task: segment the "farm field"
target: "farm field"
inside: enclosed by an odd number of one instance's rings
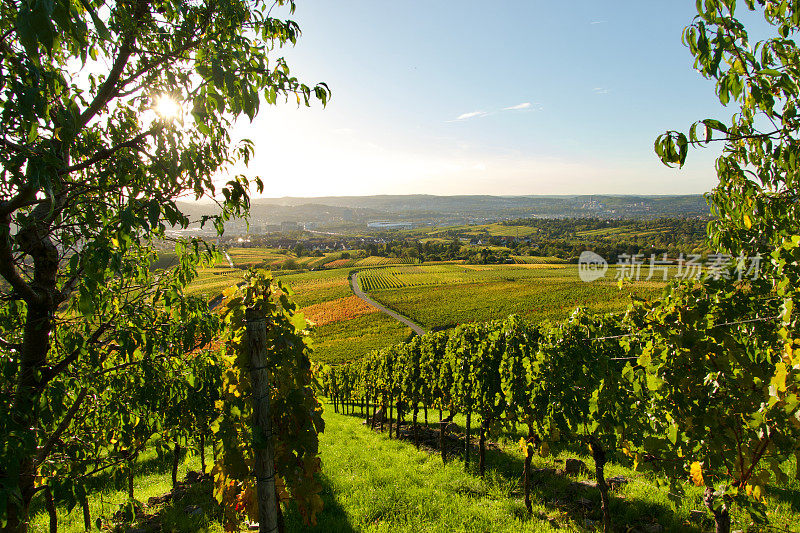
[[[373,312],[359,316],[326,324],[316,328],[312,345],[313,349],[312,360],[326,363],[335,364],[360,358],[372,351],[388,347],[408,339],[411,334],[411,329],[388,316],[380,312]]]
[[[456,263],[378,266],[359,270],[362,288],[380,302],[410,318],[427,329],[448,327],[461,323],[503,318],[514,312],[533,322],[566,317],[578,305],[600,312],[615,311],[625,307],[631,294],[644,299],[657,295],[663,282],[637,282],[620,290],[612,279],[586,283],[580,282],[576,266],[565,264],[545,264],[542,258],[532,258],[535,262],[512,265],[471,265]],[[328,363],[344,362],[405,340],[411,332],[408,328],[353,297],[348,280],[349,268],[296,273],[275,273],[276,277],[290,288],[294,300],[309,320],[316,324],[314,336],[315,360]],[[209,300],[243,278],[243,270],[219,266],[202,270],[198,279],[189,288],[190,293],[203,294]]]
[[[310,321],[316,325],[313,336],[314,359],[321,362],[338,363],[358,358],[373,350],[393,345],[406,339],[410,334],[410,329],[378,311],[354,296],[349,288],[348,269],[333,269],[310,272],[284,274],[276,271],[274,275],[290,289],[293,300]],[[201,270],[198,279],[191,284],[187,293],[201,295],[210,300],[219,295],[227,288],[243,279],[244,270],[218,266]]]
[[[565,317],[579,305],[598,312],[609,312],[622,309],[630,300],[631,295],[641,298],[655,297],[665,284],[661,282],[636,282],[620,290],[613,279],[607,278],[586,284],[579,279],[577,265],[451,265],[396,267],[361,271],[362,288],[371,292],[375,299],[417,322],[427,329],[449,327],[460,323],[491,320],[517,313],[532,322]]]
[[[524,238],[538,233],[538,229],[528,226],[513,226],[494,223],[485,225],[454,226],[425,232],[423,233],[433,238],[457,232],[464,235],[487,235],[497,237],[517,237]]]
[[[237,283],[242,280],[245,272],[244,270],[233,268],[226,266],[215,266],[201,269],[198,274],[198,278],[193,281],[187,288],[186,293],[192,295],[203,295],[209,300],[220,294],[227,288]]]

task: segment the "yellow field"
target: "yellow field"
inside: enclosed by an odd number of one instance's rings
[[[323,326],[328,324],[351,319],[368,314],[378,312],[378,309],[368,304],[356,296],[351,296],[343,298],[312,305],[301,309],[307,319],[318,326]]]

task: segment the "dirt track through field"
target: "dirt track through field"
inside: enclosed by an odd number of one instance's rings
[[[361,289],[358,277],[360,272],[356,272],[352,275],[350,283],[353,293],[358,297],[387,315],[405,324],[409,327],[418,335],[423,335],[426,333],[424,329],[406,317],[394,311],[389,309],[372,299],[365,293]]]

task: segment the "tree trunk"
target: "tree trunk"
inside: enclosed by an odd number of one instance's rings
[[[607,461],[606,453],[600,442],[596,438],[591,438],[590,445],[595,465],[595,469],[597,485],[601,496],[601,508],[603,515],[603,525],[605,533],[612,533],[612,528],[608,487],[604,475],[604,466]]]
[[[389,436],[390,440],[392,438],[393,428],[393,398],[390,394],[389,401],[389,418],[388,422]]]
[[[81,504],[83,514],[84,526],[85,531],[90,531],[92,527],[90,511],[88,497],[84,494],[82,497],[80,502]]]
[[[172,488],[175,489],[178,479],[178,469],[180,460],[181,447],[177,439],[174,444],[174,448],[172,468],[171,472]]]
[[[429,427],[428,420],[428,414],[427,403],[423,403],[424,421],[426,429]]]
[[[134,465],[133,460],[129,462],[128,475],[128,497],[130,500],[134,500]]]
[[[201,431],[199,438],[199,442],[201,466],[201,474],[206,474],[205,447],[205,432]]]
[[[419,450],[419,435],[417,423],[418,415],[418,406],[415,401],[413,412],[413,423],[414,439],[415,445]]]
[[[470,450],[470,443],[471,421],[471,410],[467,410],[466,415],[465,447],[464,464],[464,468],[467,472],[469,468]]]
[[[445,438],[445,424],[442,418],[442,411],[440,407],[439,412],[439,430],[440,428],[439,443],[440,451],[443,464],[446,464]]]
[[[384,430],[384,424],[386,416],[385,415],[386,411],[385,406],[386,408],[386,396],[384,393],[382,396],[382,406],[381,410],[383,414],[382,414],[380,422],[380,431],[383,432]]]
[[[16,483],[19,489],[19,500],[9,497],[6,510],[7,521],[4,531],[18,533],[28,532],[28,517],[31,500],[36,492],[35,481],[35,458],[39,441],[34,431],[38,424],[35,407],[44,388],[39,382],[47,360],[50,334],[53,328],[51,313],[48,304],[28,304],[28,308],[24,330],[23,344],[20,355],[20,368],[15,389],[14,400],[11,411],[11,427],[31,434],[31,438],[22,440],[30,445],[26,456],[20,457]],[[44,266],[35,261],[35,277],[40,285],[55,288],[55,269],[50,280],[49,270],[42,275],[42,269],[47,267],[46,260]],[[57,251],[55,267],[57,270]]]
[[[713,487],[707,487],[704,494],[704,503],[714,517],[715,521],[715,529],[716,533],[730,533],[731,527],[731,517],[727,503],[724,499],[715,511],[715,506],[718,496],[715,496]]]
[[[529,514],[532,514],[532,504],[530,494],[531,478],[531,464],[533,453],[533,428],[530,423],[528,426],[528,437],[526,447],[526,454],[524,464],[523,478],[524,490],[524,499],[526,508]]]
[[[51,491],[49,486],[45,486],[44,489],[45,506],[49,516],[49,533],[57,533],[58,529],[58,526],[56,510]]]
[[[397,410],[396,433],[396,437],[399,441],[400,437],[400,433],[402,418],[401,403],[398,399],[397,406]]]
[[[479,473],[482,478],[485,474],[485,455],[486,433],[486,423],[483,419],[480,426],[479,449]]]

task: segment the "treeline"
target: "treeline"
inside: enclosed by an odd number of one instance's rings
[[[524,480],[526,506],[530,512],[530,467],[533,454],[547,455],[568,444],[582,443],[592,449],[606,532],[612,530],[604,466],[609,459],[661,472],[671,480],[670,494],[683,495],[685,478],[706,489],[705,500],[721,531],[729,531],[732,504],[742,505],[759,523],[767,519],[761,489],[769,481],[784,481],[797,470],[793,463],[798,430],[782,360],[787,352],[800,361],[800,350],[786,344],[776,327],[778,309],[765,305],[755,306],[744,292],[729,296],[728,306],[715,306],[721,286],[710,280],[701,285],[684,285],[668,288],[661,304],[652,309],[636,303],[623,315],[590,315],[579,309],[566,321],[532,326],[513,316],[503,321],[463,325],[448,331],[432,333],[372,354],[357,362],[320,369],[323,392],[333,400],[335,409],[352,402],[365,404],[373,425],[389,412],[389,435],[394,410],[398,420],[410,414],[416,436],[419,410],[438,409],[442,421],[442,410],[466,415],[465,468],[469,464],[471,417],[480,416],[478,467],[483,475],[486,435],[501,425],[518,424],[527,428]],[[441,425],[440,435],[443,458],[445,425]]]
[[[631,255],[639,254],[677,257],[681,254],[703,253],[709,250],[706,239],[708,219],[664,218],[649,220],[607,220],[596,218],[571,218],[567,219],[523,219],[505,222],[505,226],[523,226],[535,228],[535,232],[516,249],[520,255],[551,256],[576,262],[582,251],[591,250],[611,261],[624,254]]]

